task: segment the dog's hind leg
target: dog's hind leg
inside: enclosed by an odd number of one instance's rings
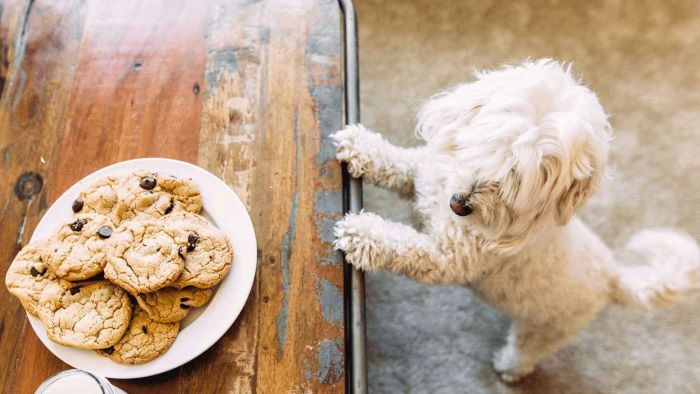
[[[555,321],[535,324],[519,322],[513,322],[510,328],[506,344],[495,354],[493,362],[494,368],[502,380],[509,383],[517,382],[517,381],[533,372],[539,362],[574,340],[579,331],[587,325],[588,320],[578,322],[564,319],[559,319]]]
[[[380,135],[365,128],[359,124],[348,126],[344,129],[333,134],[331,136],[337,147],[337,159],[347,163],[349,173],[355,177],[362,177],[366,180],[383,187],[396,189],[405,194],[410,194],[413,190],[414,184],[413,180],[416,172],[416,167],[421,160],[422,148],[403,148],[392,145]]]

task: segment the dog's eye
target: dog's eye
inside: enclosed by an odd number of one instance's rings
[[[473,209],[468,202],[469,195],[465,193],[457,193],[452,196],[450,200],[450,207],[454,213],[460,216],[466,216],[472,213]]]

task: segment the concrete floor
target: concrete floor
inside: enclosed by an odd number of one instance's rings
[[[611,175],[581,215],[611,246],[620,245],[637,229],[653,226],[676,226],[700,238],[700,120],[700,1],[603,0],[585,1],[502,1],[356,0],[360,25],[362,116],[364,125],[383,133],[390,141],[404,146],[419,144],[413,133],[415,113],[422,101],[439,90],[469,79],[473,68],[487,68],[531,58],[547,57],[574,62],[574,70],[598,95],[610,115],[617,138],[613,141]],[[535,374],[517,386],[502,385],[490,368],[491,353],[502,344],[508,319],[480,302],[462,287],[423,286],[401,277],[383,273],[367,276],[370,392],[375,393],[563,393],[700,393],[700,300],[664,311],[633,311],[611,307],[570,346],[547,360]],[[392,193],[367,186],[365,196],[366,209],[402,222],[410,222],[410,206]]]

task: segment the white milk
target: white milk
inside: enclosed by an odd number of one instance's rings
[[[42,394],[73,394],[77,393],[86,394],[103,394],[103,390],[97,381],[92,377],[86,374],[72,374],[61,377],[50,384],[42,391]]]
[[[78,393],[83,394],[127,394],[115,386],[112,386],[108,380],[100,376],[93,375],[85,371],[73,369],[60,372],[50,377],[40,385],[34,394],[74,394]]]

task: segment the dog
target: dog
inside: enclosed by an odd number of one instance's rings
[[[358,123],[332,134],[338,159],[346,163],[350,175],[412,196],[421,231],[368,212],[347,215],[335,225],[335,248],[344,252],[348,262],[365,271],[388,270],[428,284],[460,284],[513,319],[505,344],[494,356],[493,367],[504,382],[515,382],[531,373],[539,362],[573,340],[596,316],[609,301],[625,307],[653,308],[671,306],[695,294],[700,286],[700,250],[695,240],[684,232],[668,229],[649,229],[635,234],[624,247],[644,264],[621,264],[603,241],[576,216],[605,175],[612,130],[608,118],[596,95],[572,76],[571,66],[545,58],[489,71],[476,72],[474,80],[431,97],[419,111],[416,133],[426,144],[413,148],[398,148]]]

